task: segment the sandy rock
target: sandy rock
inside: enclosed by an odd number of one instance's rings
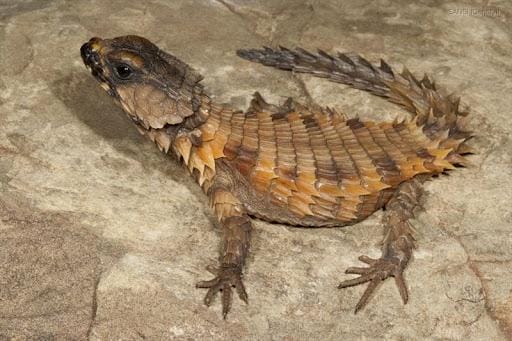
[[[418,339],[499,340],[512,338],[512,210],[512,139],[512,97],[512,49],[511,2],[493,1],[498,15],[462,15],[455,10],[482,8],[482,2],[338,1],[119,1],[6,1],[0,7],[0,339],[170,339],[263,340]],[[236,297],[227,322],[222,319],[218,299],[209,309],[201,303],[205,292],[194,288],[197,281],[211,278],[205,267],[216,260],[221,233],[215,228],[203,194],[186,172],[142,137],[86,71],[79,56],[79,46],[93,36],[111,37],[126,34],[141,34],[196,67],[205,77],[204,83],[215,99],[244,109],[254,91],[259,91],[271,102],[281,102],[290,95],[303,102],[333,106],[350,115],[383,120],[406,114],[396,107],[361,92],[313,78],[272,70],[240,60],[234,53],[237,48],[280,45],[358,52],[375,61],[383,57],[398,70],[403,64],[419,76],[426,72],[433,76],[441,87],[459,94],[472,111],[472,127],[477,134],[472,143],[479,153],[471,157],[474,167],[457,170],[428,183],[424,210],[415,221],[418,249],[406,274],[411,300],[403,307],[393,281],[386,281],[363,310],[355,316],[352,311],[364,288],[336,290],[337,283],[351,276],[343,274],[346,267],[358,265],[358,255],[378,256],[381,237],[380,212],[360,224],[340,229],[299,229],[256,221],[252,251],[245,277],[250,303],[247,307]]]

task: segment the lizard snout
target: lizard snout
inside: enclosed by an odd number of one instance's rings
[[[102,46],[101,45],[102,39],[95,37],[93,37],[86,43],[81,46],[80,50],[82,59],[87,66],[92,66],[99,63],[99,58],[98,54],[101,50]]]

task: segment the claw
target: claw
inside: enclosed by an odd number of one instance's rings
[[[380,282],[378,278],[373,278],[369,284],[365,291],[361,297],[355,308],[354,313],[357,313],[360,309],[364,307],[368,301],[371,295],[377,287]]]
[[[368,268],[356,267],[350,267],[345,270],[346,275],[347,274],[357,274],[362,275],[367,273],[368,272]]]
[[[245,287],[240,278],[238,282],[236,285],[237,295],[238,293],[239,298],[247,304],[248,304],[248,295],[247,295]]]
[[[211,273],[211,274],[216,275],[219,273],[219,269],[216,267],[210,264],[211,265],[206,266],[206,270]]]
[[[222,296],[222,304],[223,318],[226,319],[228,313],[231,307],[232,300],[231,289],[231,285],[228,283],[224,283],[223,287]]]
[[[356,313],[365,306],[373,293],[381,282],[390,277],[394,277],[401,297],[404,304],[406,304],[408,299],[408,293],[403,276],[403,271],[405,267],[406,263],[402,265],[391,257],[384,257],[376,260],[366,256],[360,256],[359,260],[369,265],[369,267],[350,267],[344,272],[348,274],[356,274],[361,276],[352,279],[346,280],[339,284],[339,289],[370,282],[361,297],[355,308],[355,313]]]
[[[395,277],[395,282],[399,290],[399,292],[403,302],[403,304],[406,304],[408,300],[408,292],[402,272],[398,272],[394,277]]]
[[[196,288],[210,288],[217,283],[218,283],[218,278],[214,278],[214,279],[206,281],[201,281],[196,284]]]
[[[371,265],[377,262],[379,260],[371,258],[365,255],[361,255],[363,256],[358,257],[359,260],[367,264]]]
[[[210,289],[205,296],[204,301],[205,305],[210,306],[212,302],[214,295],[221,289],[216,287]]]
[[[205,296],[204,301],[205,305],[210,306],[211,303],[215,295],[220,291],[221,287],[220,282],[218,278],[215,278],[215,279],[207,281],[203,281],[196,284],[197,289],[198,288],[207,288],[209,289],[206,295]]]

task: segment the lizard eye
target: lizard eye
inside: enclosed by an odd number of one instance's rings
[[[129,66],[126,64],[120,64],[115,67],[115,72],[118,78],[123,79],[121,80],[126,80],[132,77],[133,71],[130,66]]]

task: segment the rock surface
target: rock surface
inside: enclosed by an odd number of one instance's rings
[[[512,339],[512,151],[511,81],[512,75],[512,3],[504,0],[483,3],[499,10],[494,17],[481,12],[465,15],[454,10],[481,9],[483,2],[407,1],[294,1],[290,0],[200,1],[33,1],[0,1],[0,339],[210,339],[219,340],[242,339],[266,340],[415,339],[492,340]],[[331,106],[352,115],[385,120],[404,113],[397,108],[367,94],[307,77],[271,70],[236,58],[236,48],[279,45],[358,52],[376,62],[381,56],[398,69],[405,65],[418,76],[427,71],[444,88],[459,94],[472,111],[472,126],[478,135],[473,142],[479,153],[471,157],[474,167],[456,170],[429,183],[425,209],[416,220],[418,248],[406,274],[411,300],[404,307],[392,280],[385,282],[364,310],[354,316],[353,309],[364,288],[336,289],[346,267],[358,265],[358,255],[378,256],[382,232],[379,213],[362,223],[344,229],[299,229],[256,221],[251,256],[245,276],[251,304],[246,306],[236,298],[227,322],[221,318],[219,300],[209,309],[201,303],[205,292],[194,288],[195,282],[210,277],[204,267],[216,260],[220,233],[215,227],[204,196],[185,171],[141,137],[83,67],[78,47],[92,36],[111,37],[126,34],[141,34],[193,65],[205,75],[205,83],[216,100],[244,108],[256,89],[272,102],[282,102],[287,96]]]

